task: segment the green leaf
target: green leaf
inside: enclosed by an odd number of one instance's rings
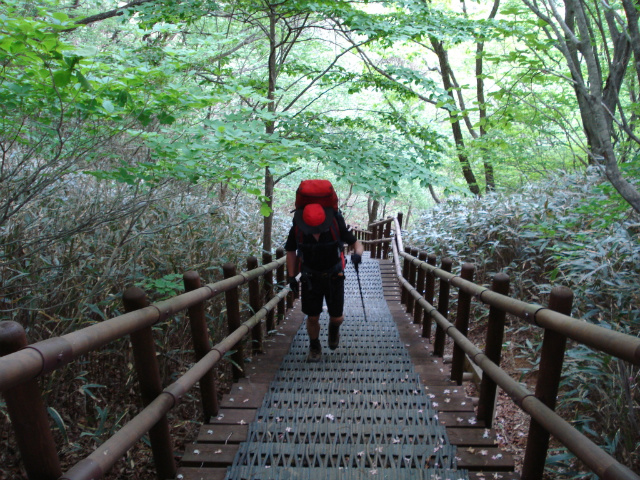
[[[63,12],[56,12],[52,14],[52,16],[53,18],[60,21],[60,22],[64,22],[68,20],[69,18],[67,14]]]
[[[51,407],[47,407],[47,411],[53,420],[56,426],[62,435],[65,443],[69,443],[68,433],[64,421],[60,415],[55,409]]]
[[[262,204],[260,210],[260,214],[265,217],[269,217],[271,215],[272,211],[272,209],[266,204]]]
[[[73,51],[74,54],[80,57],[86,58],[87,57],[92,57],[98,54],[99,52],[98,48],[93,46],[87,45],[84,46],[76,47]]]
[[[113,104],[110,100],[105,99],[102,103],[102,106],[107,112],[112,113],[115,111],[115,108]]]
[[[67,86],[71,79],[71,70],[66,69],[64,70],[59,70],[53,73],[53,78],[55,86],[59,88],[63,88]]]
[[[92,86],[91,85],[86,78],[81,72],[77,71],[76,70],[75,75],[76,79],[83,89],[88,90],[92,90]]]
[[[174,123],[176,119],[176,118],[172,116],[165,112],[163,112],[157,117],[160,124],[166,125],[170,125]]]

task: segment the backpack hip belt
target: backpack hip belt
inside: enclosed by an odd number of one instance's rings
[[[301,271],[303,275],[306,275],[316,277],[327,277],[332,275],[343,271],[342,259],[331,268],[325,270],[321,270],[323,271],[313,269],[307,266],[303,262]]]

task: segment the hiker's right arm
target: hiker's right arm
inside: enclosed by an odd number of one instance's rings
[[[295,278],[297,274],[297,267],[298,263],[297,258],[296,251],[287,251],[286,261],[287,265],[287,271],[288,275],[287,279],[287,283],[291,289],[296,299],[299,295],[299,287],[297,279]]]
[[[298,259],[297,258],[296,251],[286,251],[286,261],[287,267],[288,277],[295,277],[297,274]]]

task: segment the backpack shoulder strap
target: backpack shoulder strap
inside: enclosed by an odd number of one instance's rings
[[[333,239],[337,248],[343,272],[346,265],[346,261],[344,253],[344,243],[340,237],[340,230],[337,218],[335,218],[339,215],[339,211],[334,218],[330,227],[330,231]]]
[[[338,222],[335,217],[334,218],[329,229],[330,232],[334,241],[339,242],[340,240],[340,234]]]
[[[295,230],[295,235],[296,241],[299,247],[302,243],[303,245],[303,233],[301,229],[296,225],[294,226]]]

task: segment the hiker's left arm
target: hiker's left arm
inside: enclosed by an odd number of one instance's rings
[[[351,246],[354,250],[355,253],[359,255],[362,255],[364,251],[364,247],[360,241],[359,240],[355,240],[357,241],[353,244]]]

